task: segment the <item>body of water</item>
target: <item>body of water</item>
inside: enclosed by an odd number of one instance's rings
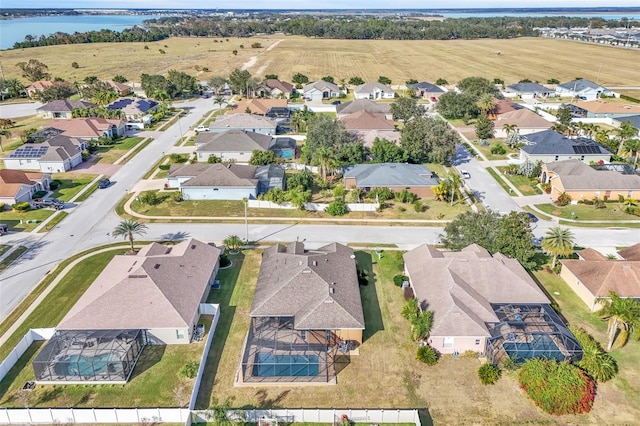
[[[455,13],[443,12],[438,14],[446,18],[479,18],[502,17],[533,17],[556,16],[560,16],[591,19],[594,18],[601,18],[607,20],[620,20],[624,18],[631,20],[640,20],[640,13],[636,12],[625,14],[600,12],[586,13],[548,12],[481,12]]]
[[[48,35],[57,32],[73,33],[75,32],[98,31],[102,29],[110,29],[116,31],[120,31],[140,24],[145,20],[161,17],[154,15],[78,15],[70,16],[53,16],[0,20],[0,49],[7,49],[13,47],[14,43],[23,41],[27,35],[31,35],[37,38],[41,35]]]

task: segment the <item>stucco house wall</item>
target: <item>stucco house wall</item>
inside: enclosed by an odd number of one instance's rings
[[[257,187],[182,187],[181,190],[184,200],[243,200],[244,198],[253,199],[257,198]]]
[[[519,157],[521,161],[529,161],[534,162],[540,161],[544,163],[549,163],[559,161],[574,159],[580,160],[586,164],[595,163],[602,161],[608,163],[610,160],[611,155],[602,154],[590,155],[579,154],[567,155],[531,155],[527,153],[521,149]]]
[[[596,298],[580,281],[567,267],[562,267],[560,274],[560,276],[569,286],[576,294],[587,306],[592,312],[599,310],[602,304],[596,303]]]
[[[222,159],[223,162],[228,162],[247,163],[251,160],[252,153],[251,151],[243,152],[232,152],[224,151],[226,152],[212,151],[197,151],[198,162],[205,163],[207,162],[210,155],[214,155]]]
[[[462,353],[469,350],[481,353],[485,352],[486,342],[486,336],[471,336],[473,337],[466,336],[462,337],[458,336],[430,336],[428,340],[429,344],[440,353],[445,354],[451,354],[455,352]]]

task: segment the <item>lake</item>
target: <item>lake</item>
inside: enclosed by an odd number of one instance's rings
[[[15,42],[24,41],[25,36],[31,35],[37,38],[41,35],[48,35],[57,32],[73,33],[75,32],[98,31],[102,29],[110,29],[116,31],[120,31],[140,24],[145,20],[161,17],[158,15],[77,15],[75,16],[53,16],[0,20],[0,49],[7,49],[13,47]]]

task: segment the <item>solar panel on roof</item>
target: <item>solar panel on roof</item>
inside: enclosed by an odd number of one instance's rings
[[[574,152],[578,154],[596,154],[600,153],[600,149],[598,146],[594,145],[574,145],[573,148]]]

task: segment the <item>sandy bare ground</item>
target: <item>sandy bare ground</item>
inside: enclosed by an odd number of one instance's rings
[[[247,70],[251,68],[256,64],[258,60],[258,56],[263,55],[270,51],[278,45],[282,40],[277,40],[269,46],[262,52],[258,55],[253,56],[242,65],[241,70]],[[268,64],[264,64],[266,65],[261,66],[259,70],[257,71],[256,75],[261,75],[264,71],[267,68]]]

